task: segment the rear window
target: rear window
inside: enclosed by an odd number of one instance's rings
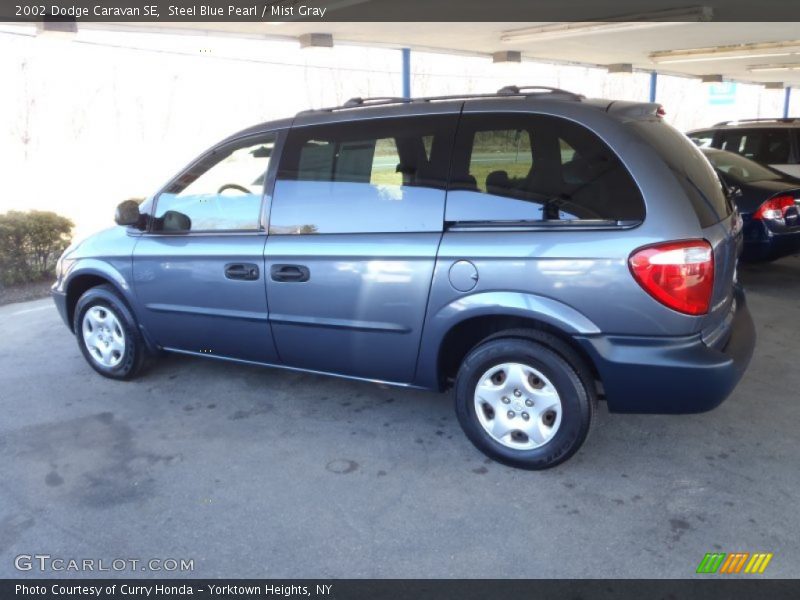
[[[732,206],[728,200],[721,181],[708,161],[696,145],[687,137],[671,126],[661,121],[637,121],[630,124],[644,140],[655,149],[673,173],[684,190],[692,205],[702,228],[706,228],[728,217],[732,212]]]
[[[764,181],[777,180],[783,178],[780,174],[766,167],[761,164],[734,153],[715,150],[705,150],[704,153],[714,167],[738,183],[748,183],[758,181]]]

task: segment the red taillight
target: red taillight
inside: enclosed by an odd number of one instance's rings
[[[646,247],[634,252],[629,259],[630,270],[637,281],[651,296],[668,307],[682,313],[693,315],[702,315],[708,312],[712,296],[714,280],[713,248],[706,240],[690,240],[692,241],[670,242]]]
[[[795,205],[795,199],[791,196],[778,196],[765,201],[754,214],[752,218],[758,220],[768,219],[766,220],[780,219],[784,218],[786,211]]]

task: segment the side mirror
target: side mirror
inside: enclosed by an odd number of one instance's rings
[[[127,226],[134,226],[138,225],[141,216],[139,210],[139,204],[134,200],[125,200],[116,207],[115,216],[115,221],[118,225]]]
[[[186,232],[191,231],[191,219],[186,215],[178,211],[168,210],[163,215],[161,226],[161,230],[165,231]]]

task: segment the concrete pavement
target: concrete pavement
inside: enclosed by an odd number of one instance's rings
[[[193,559],[196,577],[689,577],[706,552],[761,551],[775,553],[766,576],[796,577],[800,546],[800,520],[797,516],[800,493],[800,362],[800,257],[741,270],[760,337],[751,368],[731,398],[712,413],[690,416],[609,415],[601,404],[601,421],[576,457],[554,470],[535,473],[510,469],[485,459],[463,436],[453,414],[451,397],[189,357],[168,356],[136,382],[106,381],[89,368],[49,300],[0,307],[0,577],[18,577],[14,556],[40,553],[67,559]],[[118,575],[163,576],[170,573],[139,570]]]

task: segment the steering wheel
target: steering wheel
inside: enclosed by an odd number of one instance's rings
[[[218,189],[217,194],[222,194],[226,190],[230,189],[242,192],[243,193],[248,194],[252,193],[248,189],[240,185],[233,183],[229,183],[223,185]]]

